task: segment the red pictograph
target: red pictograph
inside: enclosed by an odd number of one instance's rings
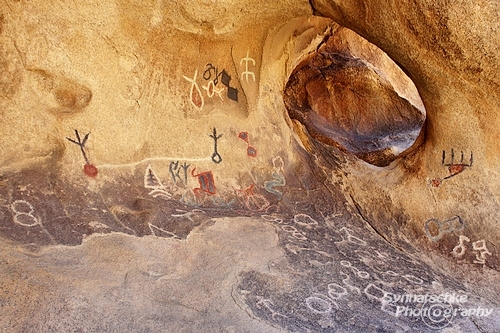
[[[244,189],[235,189],[238,196],[243,197],[244,204],[248,210],[253,211],[266,211],[270,206],[269,201],[263,196],[259,194],[255,194],[254,191],[255,184],[251,184],[248,188]]]
[[[443,178],[444,179],[439,178],[435,178],[431,180],[431,186],[435,187],[439,187],[443,182],[443,181],[451,178],[463,172],[466,167],[471,168],[473,164],[473,153],[470,154],[469,162],[467,163],[464,162],[464,154],[462,151],[460,154],[460,161],[458,164],[455,160],[455,153],[453,149],[451,149],[451,157],[449,163],[445,163],[446,159],[446,153],[444,150],[442,153],[442,165],[447,167],[449,175]]]
[[[238,137],[247,143],[247,155],[250,157],[256,157],[257,155],[257,151],[254,147],[249,144],[249,136],[248,132],[240,132],[238,135]]]
[[[67,137],[67,140],[79,146],[81,150],[83,156],[86,163],[84,166],[83,170],[86,175],[92,178],[96,177],[98,173],[98,169],[92,164],[90,163],[85,150],[85,145],[89,137],[90,133],[88,133],[82,138],[84,139],[81,138],[79,132],[75,129],[76,140],[71,138]]]
[[[203,195],[203,193],[206,193],[212,195],[216,194],[216,190],[214,178],[212,171],[208,171],[196,174],[195,173],[196,168],[193,168],[192,172],[191,173],[193,177],[197,177],[199,182],[199,187],[192,190],[197,195]]]

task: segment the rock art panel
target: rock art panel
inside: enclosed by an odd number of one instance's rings
[[[498,237],[497,134],[498,87],[495,24],[487,14],[471,24],[477,31],[456,30],[457,25],[470,26],[455,18],[484,12],[492,4],[476,4],[474,11],[466,4],[420,1],[395,7],[388,1],[266,1],[170,2],[124,0],[119,2],[25,2],[8,0],[0,3],[0,132],[0,271],[0,331],[14,327],[21,332],[120,331],[335,332],[433,332],[437,331],[488,332],[500,326]],[[489,42],[480,36],[482,21],[488,22]]]

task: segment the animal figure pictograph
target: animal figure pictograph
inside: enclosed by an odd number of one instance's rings
[[[90,133],[90,132],[86,134],[83,138],[84,139],[81,138],[79,132],[75,129],[76,140],[68,137],[66,137],[66,139],[80,147],[82,154],[86,163],[84,166],[84,173],[88,176],[93,178],[97,176],[98,172],[98,170],[94,165],[90,163],[86,153],[85,150],[85,145],[89,137]]]
[[[438,178],[432,179],[431,183],[433,187],[439,187],[443,181],[451,178],[463,172],[467,167],[471,168],[473,164],[473,152],[471,152],[470,157],[468,163],[464,163],[464,154],[462,150],[460,154],[460,160],[458,164],[455,160],[455,154],[454,149],[451,149],[451,155],[449,163],[445,163],[446,161],[446,153],[443,149],[442,156],[442,165],[448,168],[449,175],[442,179]]]

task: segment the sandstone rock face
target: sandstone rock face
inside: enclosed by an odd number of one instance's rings
[[[332,144],[370,163],[380,166],[387,166],[398,154],[411,146],[415,141],[422,127],[425,116],[425,111],[417,91],[410,79],[380,50],[349,30],[333,24],[331,29],[336,31],[330,36],[325,36],[326,44],[318,46],[319,50],[301,63],[291,76],[284,92],[285,103],[292,119],[296,119],[304,124],[313,137],[328,144]],[[417,106],[413,106],[409,100],[414,101]],[[394,86],[389,80],[395,79]],[[403,96],[398,95],[397,88]]]
[[[500,326],[498,217],[500,189],[499,154],[498,2],[464,3],[418,0],[396,5],[388,1],[204,1],[179,2],[143,1],[3,1],[0,6],[0,332],[496,332]],[[446,303],[428,300],[448,294]]]
[[[380,225],[376,228],[390,238],[399,238],[398,233],[419,241],[420,246],[440,247],[439,252],[453,260],[453,249],[460,235],[447,239],[448,232],[438,233],[444,240],[434,242],[432,237],[418,237],[422,229],[427,236],[426,222],[435,219],[446,221],[455,216],[460,216],[468,225],[463,237],[491,242],[490,247],[496,246],[493,238],[499,233],[495,223],[498,207],[499,187],[491,181],[498,178],[498,116],[499,105],[498,48],[499,34],[494,32],[498,26],[496,15],[499,5],[492,2],[484,2],[476,6],[464,6],[424,1],[408,3],[393,11],[391,3],[384,1],[375,6],[360,6],[359,2],[313,1],[313,7],[318,11],[332,18],[342,25],[352,29],[383,50],[400,65],[414,82],[421,96],[426,109],[425,142],[412,156],[393,164],[393,168],[371,173],[362,167],[353,173],[354,192],[366,208],[367,218]],[[400,207],[407,215],[396,228],[377,222],[395,214],[371,209],[374,204],[380,205],[382,197],[386,197],[388,207]],[[364,188],[380,188],[377,199],[367,199],[374,194]]]

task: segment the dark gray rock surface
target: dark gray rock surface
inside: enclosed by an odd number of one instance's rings
[[[243,202],[235,203],[230,209],[208,204],[189,206],[174,199],[150,198],[141,186],[139,175],[107,182],[96,191],[84,186],[66,184],[45,169],[16,174],[3,179],[0,230],[3,240],[1,306],[3,313],[0,326],[5,332],[116,332],[158,332],[166,330],[180,332],[224,331],[231,332],[430,332],[493,332],[498,322],[498,298],[477,286],[484,282],[461,278],[460,271],[449,271],[423,252],[404,242],[390,243],[363,216],[353,198],[343,192],[342,185],[321,181],[321,170],[305,160],[284,190],[282,200],[260,211],[248,209]],[[467,298],[463,303],[442,304],[415,300],[397,301],[396,297],[436,296],[445,294]],[[495,276],[487,266],[471,265],[471,273],[495,280]],[[340,161],[318,158],[316,164],[333,166]],[[422,315],[417,309],[428,309]]]

